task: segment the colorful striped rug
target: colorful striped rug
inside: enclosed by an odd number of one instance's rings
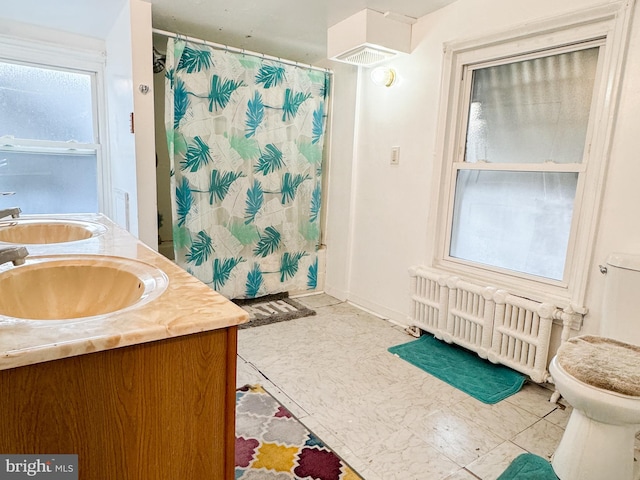
[[[283,406],[260,386],[245,386],[236,391],[236,459],[235,480],[363,480],[347,464],[301,423]]]

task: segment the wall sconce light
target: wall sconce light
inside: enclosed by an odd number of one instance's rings
[[[397,75],[396,71],[392,68],[382,66],[374,68],[371,72],[371,79],[375,85],[381,86],[390,87],[396,83],[397,79]]]

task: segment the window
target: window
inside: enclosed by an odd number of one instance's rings
[[[30,51],[16,48],[14,58],[0,58],[0,192],[16,192],[15,196],[3,198],[0,207],[19,206],[25,214],[78,213],[97,212],[101,210],[100,166],[101,150],[98,124],[97,83],[98,68],[91,64],[87,68],[65,65],[64,56],[57,52],[49,56],[47,63],[40,63],[36,57],[32,62]]]
[[[449,255],[453,258],[554,280],[562,280],[569,240],[578,180],[584,172],[582,166],[599,50],[597,47],[587,49],[520,60],[499,63],[491,66],[468,66],[464,72],[471,75],[464,157],[454,164],[455,189]]]
[[[593,242],[605,164],[623,50],[621,39],[628,17],[612,13],[627,8],[616,5],[529,26],[526,31],[510,32],[488,39],[448,45],[446,52],[448,62],[444,81],[447,86],[444,128],[440,135],[443,166],[437,205],[435,265],[502,287],[531,298],[553,299],[566,305],[581,305]]]

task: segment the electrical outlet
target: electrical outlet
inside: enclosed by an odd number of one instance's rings
[[[391,150],[390,165],[399,165],[399,161],[400,147],[398,146],[394,146],[390,148],[392,149]]]

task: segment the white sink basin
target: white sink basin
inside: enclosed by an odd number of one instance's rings
[[[20,218],[0,221],[0,242],[6,243],[26,245],[31,244],[45,244],[62,243],[83,240],[97,236],[106,232],[106,227],[98,223],[76,220],[69,220],[38,218]]]
[[[26,264],[6,270],[0,274],[0,315],[7,317],[30,320],[66,320],[108,315],[138,307],[158,297],[166,288],[168,280],[165,274],[155,267],[135,260],[119,257],[96,255],[52,255],[37,257],[28,257]]]

